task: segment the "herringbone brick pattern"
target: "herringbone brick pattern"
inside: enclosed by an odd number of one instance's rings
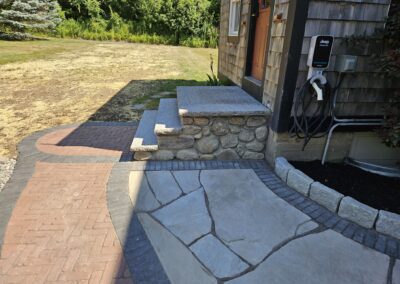
[[[22,193],[18,201],[8,224],[0,259],[0,283],[132,283],[129,271],[124,261],[122,250],[113,227],[107,207],[106,196],[106,184],[113,164],[54,164],[38,162],[36,166],[35,173]]]
[[[37,149],[42,152],[55,155],[70,156],[78,155],[83,156],[105,156],[118,157],[123,153],[129,152],[130,144],[132,142],[135,132],[135,128],[131,126],[84,126],[73,127],[54,131],[41,137],[36,144]]]

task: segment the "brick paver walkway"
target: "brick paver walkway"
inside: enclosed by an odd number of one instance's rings
[[[55,131],[43,136],[37,141],[36,146],[39,151],[55,155],[72,156],[80,155],[85,156],[119,156],[123,153],[129,152],[130,145],[133,139],[134,133],[135,132],[131,131],[132,127],[128,126],[109,127],[105,126],[82,126],[80,127],[72,127]]]
[[[36,161],[34,172],[18,199],[7,226],[1,249],[0,264],[0,283],[132,283],[129,269],[125,263],[121,246],[112,224],[107,206],[106,187],[113,163],[51,163]],[[112,147],[112,143],[106,143],[112,136],[128,138],[133,134],[126,135],[127,127],[101,127],[93,127],[89,129],[80,129],[81,138],[76,128],[59,130],[42,137],[36,145],[39,150],[55,151],[67,156],[82,155],[119,156],[125,149]],[[96,143],[84,145],[76,142],[90,142],[87,138],[90,133],[97,134],[91,137]],[[69,141],[70,146],[54,145],[61,141]],[[132,132],[132,126],[128,129]]]

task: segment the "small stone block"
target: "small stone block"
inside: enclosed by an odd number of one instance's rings
[[[310,185],[315,181],[309,177],[302,172],[296,169],[292,169],[288,171],[287,180],[287,185],[302,194],[306,196],[307,196],[309,195]]]
[[[275,172],[285,183],[287,180],[287,178],[289,170],[294,169],[294,168],[285,158],[281,157],[277,157],[275,161]]]
[[[382,210],[379,211],[378,219],[376,223],[376,229],[377,231],[391,236],[400,239],[400,215],[390,212]]]
[[[341,200],[344,196],[344,195],[339,193],[332,189],[318,182],[315,182],[311,184],[310,194],[310,198],[315,201],[329,210],[333,212],[337,212],[338,207]]]
[[[372,228],[376,219],[378,214],[378,210],[359,202],[351,197],[346,196],[341,200],[338,215],[344,218],[360,225],[366,228]]]

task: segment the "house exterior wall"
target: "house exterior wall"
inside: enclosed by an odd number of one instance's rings
[[[391,0],[310,0],[300,61],[296,92],[306,80],[308,68],[306,64],[311,37],[315,35],[331,35],[335,38],[329,67],[326,73],[328,80],[332,85],[336,84],[338,74],[333,72],[337,55],[358,55],[357,71],[353,74],[346,75],[339,90],[336,110],[336,114],[340,116],[374,116],[383,114],[383,106],[388,100],[388,89],[399,86],[389,85],[384,78],[377,76],[376,69],[372,63],[370,55],[382,52],[379,45],[370,44],[349,40],[350,37],[358,37],[373,36],[377,30],[384,28]]]
[[[230,0],[221,0],[221,15],[220,24],[219,51],[218,72],[221,78],[227,78],[237,85],[242,87],[242,80],[245,74],[245,70],[247,47],[248,26],[248,22],[250,10],[250,4],[251,0],[241,0],[241,14],[239,34],[238,38],[231,38],[228,36],[229,32],[229,22]]]
[[[370,55],[382,52],[378,44],[367,44],[349,40],[353,36],[365,37],[374,35],[375,31],[384,28],[391,0],[309,0],[309,6],[301,52],[295,93],[306,80],[308,68],[306,64],[311,37],[315,35],[333,35],[335,38],[330,65],[326,73],[329,82],[334,86],[337,81],[337,74],[334,70],[336,55],[358,55],[358,63],[356,72],[345,76],[338,93],[337,107],[335,113],[339,116],[377,116],[383,114],[383,107],[388,101],[388,94],[391,88],[400,88],[400,81],[390,85],[385,78],[380,77],[371,61]],[[284,76],[280,74],[286,70],[283,65],[284,49],[285,43],[290,40],[286,35],[288,29],[287,25],[291,23],[289,16],[294,1],[286,0],[274,0],[273,5],[273,10],[265,78],[263,82],[263,103],[275,112],[277,97],[282,93]],[[240,38],[236,44],[228,42],[229,0],[221,0],[221,21],[219,55],[219,71],[221,75],[226,77],[241,87],[245,73],[247,46],[250,0],[242,0],[242,12]],[[277,156],[281,155],[293,160],[300,160],[321,159],[325,138],[312,140],[305,151],[301,151],[303,141],[296,138],[290,138],[288,133],[276,133],[271,128],[267,143],[266,158],[271,161]],[[334,135],[328,155],[328,160],[340,160],[349,155],[350,151],[354,147],[356,132],[341,132]],[[384,159],[395,161],[400,159],[399,152],[393,152],[392,156]],[[377,143],[376,148],[385,147],[376,139]],[[357,137],[358,145],[363,140]]]
[[[274,109],[274,105],[276,96],[278,89],[279,78],[283,49],[285,38],[285,34],[288,14],[289,4],[289,0],[276,0],[274,4],[273,10],[274,18],[271,25],[270,36],[270,41],[267,58],[266,67],[266,71],[264,83],[263,96],[263,104],[267,106],[272,110]]]

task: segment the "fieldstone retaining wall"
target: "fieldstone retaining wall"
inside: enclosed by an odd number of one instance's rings
[[[264,159],[265,145],[268,134],[267,122],[268,116],[233,116],[231,117],[182,117],[183,131],[177,135],[158,135],[158,140],[159,150],[155,152],[143,152],[139,155],[135,155],[135,160],[170,160],[174,159],[185,160],[211,160],[215,159],[220,160],[253,159],[259,160]]]
[[[302,172],[296,169],[283,157],[279,157],[275,159],[275,173],[290,187],[328,209],[341,217],[368,229],[374,229],[379,232],[400,239],[400,215],[382,210],[378,210],[362,203],[348,196],[346,196],[320,183],[315,181]]]

